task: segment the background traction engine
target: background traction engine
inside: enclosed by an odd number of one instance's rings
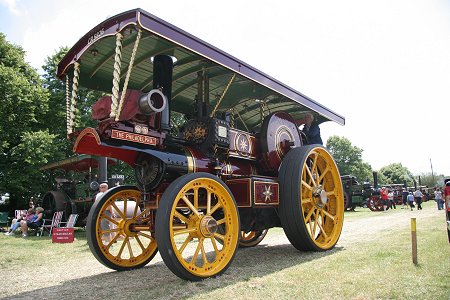
[[[335,247],[342,229],[344,208],[342,185],[336,164],[325,148],[320,145],[303,145],[296,121],[290,113],[278,110],[262,115],[255,133],[237,126],[233,116],[225,111],[216,111],[222,100],[218,98],[214,109],[204,95],[209,94],[207,81],[198,81],[198,95],[204,91],[203,97],[197,96],[191,107],[176,107],[178,98],[172,99],[172,83],[176,82],[172,73],[174,69],[172,56],[159,54],[152,57],[151,91],[128,89],[118,94],[119,99],[124,93],[123,108],[115,113],[115,95],[102,97],[93,107],[93,118],[99,122],[97,128],[87,128],[75,134],[74,152],[117,158],[135,168],[137,186],[118,186],[107,191],[92,207],[88,216],[87,237],[89,247],[99,262],[114,270],[128,270],[143,267],[159,252],[168,268],[180,278],[195,281],[222,274],[230,265],[239,246],[250,247],[260,244],[270,227],[282,227],[292,245],[302,251],[324,251]],[[177,132],[173,131],[171,120],[175,108],[189,116]],[[140,10],[128,14],[140,14],[140,22],[152,16]],[[147,42],[149,48],[158,36],[149,35],[142,43]],[[236,84],[246,87],[240,80],[248,80],[241,75]],[[59,68],[66,70],[64,63],[71,61],[64,58]],[[100,39],[92,43],[91,48],[99,47]],[[228,86],[239,76],[234,72]],[[291,100],[293,108],[304,107]],[[88,58],[81,61],[81,71]],[[91,83],[80,78],[80,83]],[[103,26],[116,22],[106,21]],[[69,53],[67,57],[78,57]],[[254,85],[248,85],[252,91]]]

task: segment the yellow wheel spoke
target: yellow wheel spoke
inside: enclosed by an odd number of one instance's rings
[[[181,220],[181,221],[185,223],[189,223],[189,222],[188,218],[187,218],[177,211],[175,211],[174,214],[174,216]]]
[[[202,248],[202,244],[203,238],[201,238],[201,240],[200,238],[196,249],[190,263],[195,265],[195,263],[196,261],[201,248]]]
[[[102,218],[107,220],[112,223],[116,225],[120,224],[115,220],[108,216],[103,214],[102,217]]]
[[[217,203],[211,210],[209,214],[210,215],[212,215],[215,211],[221,207],[220,203]]]
[[[115,236],[106,246],[106,248],[107,248],[109,249],[113,243],[115,243],[119,236],[118,234],[116,235]]]
[[[305,165],[305,168],[308,174],[309,175],[314,186],[317,186],[316,182],[313,181],[313,173],[312,175],[311,171],[307,165]]]
[[[135,207],[133,213],[132,218],[134,219],[136,216],[139,206],[138,202],[136,201]]]
[[[197,209],[190,201],[186,196],[183,196],[181,199],[185,202],[189,209],[198,217],[200,217],[199,213]]]
[[[182,253],[186,247],[193,238],[189,235],[187,237],[180,248],[178,250],[181,255]]]
[[[322,173],[319,178],[318,182],[321,182],[324,177],[327,173],[331,171],[331,169],[328,165],[326,168]]]
[[[312,202],[312,198],[308,197],[309,198],[303,198],[302,196],[301,202],[302,206],[304,204],[310,203]]]
[[[325,231],[321,224],[318,222],[317,223],[317,224],[321,232],[324,236],[325,239],[328,239],[328,236]]]
[[[207,208],[206,213],[207,215],[211,215],[211,195],[210,191],[208,191],[207,196]]]
[[[175,230],[174,229],[173,234],[174,236],[184,234],[188,234],[194,232],[198,231],[197,230],[196,228],[192,227],[190,228]]]
[[[125,220],[127,219],[125,214],[117,207],[115,202],[111,202],[111,204],[110,204],[114,209],[119,214],[121,218]]]
[[[140,214],[132,219],[137,220],[139,219],[145,215],[150,212],[150,210],[152,209],[148,208],[144,210],[143,210]]]
[[[204,247],[204,238],[201,238],[201,247],[202,257],[204,264],[207,264],[208,262],[206,255],[206,253]]]
[[[335,220],[335,216],[331,215],[328,211],[324,210],[322,210],[323,214],[330,218],[330,219],[334,221]]]
[[[314,221],[313,232],[313,236],[314,236],[317,229],[318,219],[318,215],[316,210],[316,213],[313,215],[315,216]]]
[[[222,219],[217,221],[217,225],[220,225],[226,222],[225,218]]]
[[[218,257],[219,253],[219,249],[218,249],[216,241],[214,237],[210,237],[214,250],[216,254],[216,257]]]
[[[216,232],[215,234],[214,232],[214,237],[219,239],[223,241],[224,243],[225,239],[224,235],[219,234]]]
[[[199,199],[198,194],[198,188],[195,188],[194,191],[194,204],[193,204],[196,209],[198,210],[199,205],[198,200]]]
[[[137,235],[145,237],[149,239],[153,239],[153,237],[151,235],[143,233],[144,232],[139,231],[138,233],[137,231]]]
[[[116,232],[118,232],[121,230],[118,228],[114,228],[116,229],[112,229],[104,230],[100,229],[100,233],[103,234],[108,234]]]
[[[312,191],[313,188],[307,183],[303,180],[302,179],[301,183],[303,186],[307,188],[307,189]]]
[[[122,254],[126,244],[128,240],[128,237],[125,237],[124,241],[123,241],[121,246],[117,255],[117,257],[121,257]]]
[[[334,190],[332,191],[326,192],[327,197],[334,195],[335,195],[335,191]]]
[[[129,238],[127,241],[128,250],[130,255],[130,258],[134,258],[134,256],[131,246]]]
[[[139,236],[135,236],[135,238],[140,247],[143,253],[144,251],[145,253],[145,248],[141,241],[140,240]]]
[[[314,208],[310,209],[310,210],[305,218],[305,223],[311,222],[310,221],[310,219],[315,210],[315,208]]]

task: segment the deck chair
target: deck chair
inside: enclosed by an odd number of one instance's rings
[[[67,222],[60,222],[60,224],[67,224],[64,226],[59,226],[61,227],[70,228],[74,228],[75,225],[78,217],[78,214],[70,214],[68,219]]]
[[[2,223],[6,227],[5,231],[9,230],[8,229],[8,212],[0,212],[0,226],[3,227]],[[3,231],[3,230],[4,229],[0,230]]]
[[[39,229],[38,230],[38,236],[42,236],[43,235],[43,231],[46,230],[49,232],[49,236],[51,236],[53,228],[61,227],[60,226],[60,225],[64,211],[58,211],[53,214],[53,218],[51,220],[49,219],[43,219],[43,223]]]

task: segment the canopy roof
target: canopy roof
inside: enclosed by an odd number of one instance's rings
[[[169,55],[175,58],[173,73],[171,110],[186,113],[186,108],[192,108],[198,91],[198,73],[201,72],[209,77],[209,92],[206,96],[209,100],[211,107],[215,107],[221,97],[218,112],[230,110],[236,115],[236,127],[244,129],[261,126],[261,108],[267,113],[278,111],[289,112],[295,119],[301,119],[306,112],[315,112],[316,118],[319,122],[331,120],[344,125],[345,119],[331,110],[262,72],[217,48],[162,20],[141,9],[136,9],[119,14],[99,24],[81,38],[72,48],[58,65],[58,75],[62,80],[66,75],[73,76],[73,65],[77,60],[80,64],[80,86],[111,93],[117,32],[122,33],[121,88],[125,79],[137,34],[137,29],[142,29],[142,34],[134,62],[128,88],[149,91],[152,87],[153,74],[152,57],[161,54]]]
[[[72,171],[83,172],[87,171],[91,168],[98,168],[98,157],[90,155],[86,155],[82,154],[83,155],[77,155],[58,161],[47,164],[39,169],[43,171],[52,170],[59,170]],[[108,158],[107,161],[108,165],[116,165],[117,160],[112,158]]]

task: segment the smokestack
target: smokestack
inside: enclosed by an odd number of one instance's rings
[[[107,182],[107,157],[100,157],[98,158],[99,166],[99,183],[106,182]]]
[[[173,60],[171,56],[165,55],[156,55],[153,60],[153,89],[157,89],[162,88],[162,93],[166,96],[167,100],[167,105],[165,109],[161,113],[161,130],[166,131],[170,131],[170,106],[171,96],[172,82],[173,64]]]
[[[377,172],[374,171],[373,174],[374,184],[374,188],[378,188],[378,185]]]

